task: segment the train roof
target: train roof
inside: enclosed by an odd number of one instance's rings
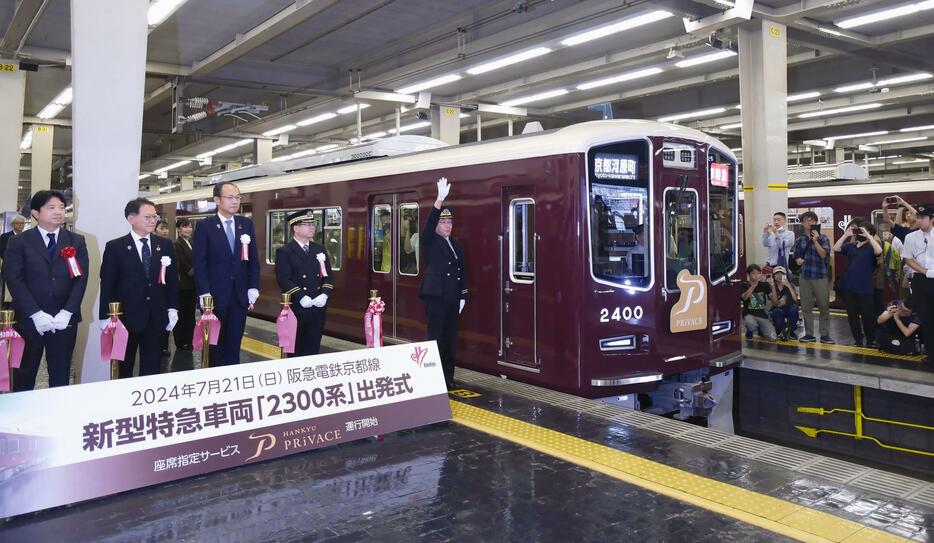
[[[715,147],[735,160],[733,153],[718,139],[699,131],[678,125],[647,120],[618,119],[586,122],[551,131],[429,150],[403,155],[324,167],[282,175],[238,182],[241,193],[247,193],[301,186],[328,183],[458,167],[556,155],[588,152],[591,147],[639,137],[659,137],[691,139]],[[211,198],[213,188],[208,186],[188,191],[157,196],[150,198],[157,204],[177,201]]]

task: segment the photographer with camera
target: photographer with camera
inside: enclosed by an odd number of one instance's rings
[[[829,333],[830,322],[829,305],[830,288],[828,283],[829,277],[828,258],[832,250],[828,237],[820,233],[820,225],[818,217],[813,211],[808,211],[799,216],[805,234],[797,239],[794,246],[795,263],[800,267],[800,298],[806,333],[799,340],[805,342],[815,342],[813,323],[813,308],[816,303],[819,311],[820,343],[835,344]]]
[[[841,253],[848,259],[845,273],[841,281],[841,294],[845,304],[849,323],[856,346],[871,346],[875,346],[875,318],[877,313],[874,301],[874,275],[882,254],[882,248],[875,238],[875,227],[863,219],[854,219],[848,226],[844,234],[834,245],[834,251]]]
[[[898,195],[894,195],[885,198],[882,203],[882,216],[883,220],[888,226],[893,235],[903,243],[908,234],[918,229],[917,218],[917,210],[909,204]],[[897,206],[897,209],[894,221],[889,215],[888,211],[891,206]]]
[[[746,331],[746,339],[752,339],[757,330],[761,336],[771,341],[776,339],[777,335],[767,312],[767,304],[773,289],[763,276],[761,267],[753,263],[746,267],[747,281],[741,284],[742,292],[741,296],[743,308],[743,321]]]

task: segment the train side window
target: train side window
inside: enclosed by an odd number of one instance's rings
[[[403,275],[417,275],[419,271],[419,209],[417,203],[404,203],[400,205],[400,260],[399,273]]]
[[[266,259],[268,264],[275,264],[275,258],[276,250],[284,245],[291,239],[290,230],[287,226],[285,218],[293,210],[277,210],[268,212],[267,217],[267,252]]]
[[[380,273],[389,273],[391,269],[392,241],[392,210],[390,205],[386,204],[381,204],[373,206],[372,227],[372,243],[373,271]]]
[[[324,245],[331,260],[331,265],[332,271],[340,270],[342,265],[342,209],[338,207],[324,208],[322,235]]]
[[[533,200],[525,198],[514,200],[510,203],[509,230],[510,278],[512,282],[521,283],[532,283],[535,278],[535,205]]]
[[[737,246],[738,228],[736,218],[738,213],[736,193],[736,166],[717,150],[711,150],[710,155],[708,190],[708,217],[710,281],[715,284],[735,273],[738,267]]]
[[[678,290],[676,278],[682,269],[687,270],[692,274],[698,274],[698,244],[697,193],[692,189],[667,188],[664,196],[665,223],[666,287],[670,290]]]

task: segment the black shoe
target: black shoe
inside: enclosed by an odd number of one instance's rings
[[[836,342],[829,336],[821,336],[820,341],[821,343],[826,344],[835,344]]]
[[[807,343],[812,343],[816,341],[816,337],[812,335],[808,334],[799,338],[799,341]]]
[[[188,351],[192,351],[193,349],[192,345],[180,345],[182,346],[177,346],[177,350]]]
[[[855,340],[853,346],[858,347],[863,347],[864,345],[863,341],[861,340]]]

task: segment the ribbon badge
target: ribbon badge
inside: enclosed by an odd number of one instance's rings
[[[316,258],[319,264],[320,272],[320,277],[327,277],[328,275],[325,264],[326,259],[326,255],[323,253],[317,253]]]
[[[367,347],[383,347],[382,313],[385,311],[385,304],[379,296],[370,301],[364,315],[364,324]]]
[[[292,311],[289,305],[283,305],[282,309],[277,319],[276,325],[278,340],[278,344],[282,349],[284,353],[291,354],[295,352],[297,329],[297,318]]]
[[[69,270],[70,276],[73,279],[83,275],[83,271],[76,259],[76,249],[72,246],[68,246],[60,249],[60,255],[67,260],[66,261]]]
[[[160,258],[161,267],[158,279],[158,284],[165,285],[166,283],[167,268],[171,265],[171,257],[164,256]]]
[[[13,327],[8,325],[0,333],[0,392],[8,392],[11,390],[10,375],[11,368],[20,368],[25,345],[24,339],[17,333]]]
[[[241,248],[241,253],[240,257],[241,261],[249,261],[248,249],[249,251],[249,245],[251,242],[251,238],[248,234],[244,234],[240,236]]]
[[[105,363],[109,363],[115,360],[121,361],[125,359],[127,345],[129,336],[128,331],[120,319],[116,316],[112,316],[106,328],[102,331],[100,339],[101,347],[101,360]]]
[[[205,327],[208,327],[208,341],[210,345],[217,345],[219,337],[221,323],[211,309],[205,309],[196,324],[193,336],[192,346],[194,350],[202,350],[204,346],[204,335]]]

